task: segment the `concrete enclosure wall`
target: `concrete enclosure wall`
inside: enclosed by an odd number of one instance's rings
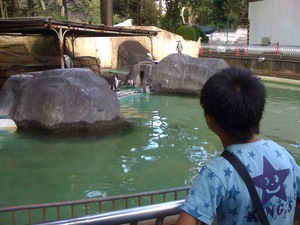
[[[77,38],[74,43],[75,57],[82,56],[93,56],[99,58],[101,63],[101,67],[105,68],[109,68],[116,69],[117,63],[117,59],[118,49],[121,44],[126,41],[131,40],[136,40],[150,52],[156,60],[160,60],[168,55],[176,52],[177,41],[181,40],[183,47],[183,53],[193,57],[198,57],[199,51],[199,43],[194,41],[186,41],[180,36],[170,32],[160,29],[156,27],[148,27],[142,27],[142,29],[153,30],[157,30],[159,34],[155,37],[112,37],[90,38]]]
[[[140,28],[147,30],[158,30],[158,35],[154,37],[140,36],[142,37],[107,37],[75,38],[73,44],[71,38],[66,38],[67,44],[71,51],[74,43],[74,57],[84,57],[82,56],[94,57],[100,60],[101,68],[108,68],[117,69],[118,50],[120,45],[124,42],[130,40],[135,40],[139,43],[152,54],[155,60],[160,60],[168,55],[176,52],[177,41],[181,39],[183,46],[183,53],[193,57],[198,57],[199,49],[199,43],[194,41],[184,41],[181,36],[175,34],[155,27],[148,26]],[[0,51],[2,59],[0,57],[0,66],[4,61],[8,65],[10,61],[12,65],[20,65],[27,68],[28,64],[38,63],[36,62],[31,62],[30,59],[32,46],[37,38],[33,37],[15,36],[13,37],[0,35],[0,47],[9,45],[11,46],[24,45],[24,50],[22,53],[23,60],[18,59],[10,54],[5,52],[5,50]],[[57,57],[57,67],[61,66]],[[0,77],[7,77],[2,75],[0,70]],[[129,27],[132,28],[138,29],[141,27]],[[9,55],[10,59],[8,61],[7,59]],[[35,59],[40,56],[34,56]],[[46,70],[46,63],[44,67]]]
[[[249,4],[250,34],[250,44],[262,44],[262,38],[265,37],[270,38],[270,43],[275,43],[279,42],[280,45],[300,45],[300,30],[298,26],[300,19],[300,0],[263,0],[265,1],[251,2]]]

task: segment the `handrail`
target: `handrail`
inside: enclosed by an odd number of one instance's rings
[[[247,55],[248,57],[248,54],[253,55],[262,55],[260,54],[269,55],[274,55],[280,57],[285,56],[289,56],[297,58],[299,58],[300,54],[300,46],[285,45],[273,44],[267,45],[249,44],[251,45],[237,43],[239,44],[214,44],[204,43],[200,45],[199,53],[200,55],[216,53],[221,54],[231,53],[235,53],[237,57],[238,56]]]
[[[33,225],[72,225],[98,225],[102,224],[109,225],[114,225],[127,223],[131,223],[136,224],[136,222],[146,220],[152,219],[156,219],[156,225],[162,224],[165,217],[179,214],[181,206],[184,200],[174,201],[170,202],[157,204],[146,206],[133,208],[129,209],[114,211],[106,213],[102,213],[97,215],[86,216],[77,218],[63,220],[43,223],[38,223]]]
[[[0,216],[7,217],[7,224],[17,225],[22,224],[29,223],[29,224],[52,221],[91,215],[95,213],[102,213],[135,207],[142,207],[146,205],[152,205],[166,202],[179,200],[185,198],[190,187],[191,186],[185,186],[181,187],[153,191],[115,196],[111,196],[100,198],[95,198],[62,202],[58,202],[39,204],[15,206],[0,208]]]

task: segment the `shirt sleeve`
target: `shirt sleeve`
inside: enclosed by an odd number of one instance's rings
[[[219,178],[205,165],[201,170],[193,184],[188,194],[182,207],[182,211],[183,210],[195,218],[207,224],[212,224],[213,221],[216,214],[216,209],[224,195],[224,188]]]

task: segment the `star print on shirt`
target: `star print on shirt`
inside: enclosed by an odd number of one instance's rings
[[[231,173],[233,172],[229,169],[229,167],[225,170],[223,170],[225,174],[225,178],[226,176],[231,177]]]
[[[236,203],[236,197],[239,193],[240,195],[240,191],[238,191],[236,190],[234,184],[232,188],[229,192],[228,190],[229,195],[228,199],[233,199]]]
[[[234,217],[238,214],[237,209],[237,207],[236,207],[232,209],[230,207],[228,213],[229,214],[230,214]]]
[[[253,160],[255,155],[253,151],[250,152],[248,152],[249,154],[249,158],[250,156]]]
[[[284,187],[284,182],[289,173],[289,169],[275,170],[273,166],[270,163],[264,156],[263,159],[263,174],[253,178],[254,185],[262,189],[262,204],[264,205],[274,196],[275,196],[285,201],[286,201],[286,195]]]
[[[198,212],[198,206],[192,210],[189,209],[188,212],[196,218],[202,217],[203,215]]]

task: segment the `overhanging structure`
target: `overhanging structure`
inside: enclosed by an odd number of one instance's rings
[[[71,38],[72,42],[73,52],[74,50],[74,40],[78,37],[113,37],[136,36],[149,36],[152,45],[152,37],[157,36],[157,31],[141,29],[133,28],[128,28],[116,26],[106,26],[102,24],[97,25],[68,21],[58,21],[54,20],[50,17],[18,17],[16,18],[10,18],[0,19],[0,35],[8,35],[31,36],[41,35],[48,36],[52,36],[57,35],[59,40],[60,56],[61,68],[64,68],[64,61],[63,57],[64,53],[64,45],[66,37]]]

